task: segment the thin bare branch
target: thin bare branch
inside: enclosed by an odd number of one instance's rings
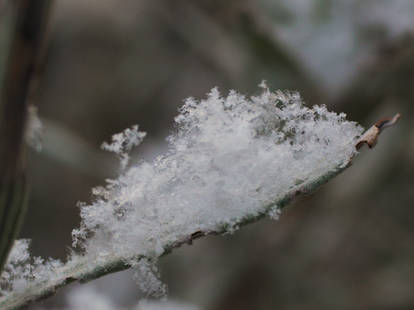
[[[24,147],[24,137],[28,100],[33,87],[33,81],[36,74],[43,38],[44,31],[51,0],[20,0],[13,3],[16,14],[7,66],[1,91],[0,104],[0,234],[0,272],[6,260],[10,249],[17,234],[25,212],[26,198]]]

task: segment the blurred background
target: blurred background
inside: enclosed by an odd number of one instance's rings
[[[118,172],[117,159],[100,149],[101,142],[109,140],[111,135],[135,124],[148,133],[144,143],[133,153],[135,161],[142,157],[149,160],[166,149],[165,138],[173,128],[173,119],[184,98],[191,96],[201,99],[213,87],[217,86],[224,93],[234,88],[244,94],[256,95],[260,81],[265,79],[272,89],[298,90],[308,104],[326,104],[330,110],[347,113],[349,119],[357,121],[367,128],[380,118],[400,112],[404,116],[397,126],[383,134],[377,147],[372,151],[365,150],[351,168],[314,194],[300,199],[285,209],[279,221],[264,220],[244,228],[232,235],[203,238],[161,259],[161,278],[169,287],[169,298],[194,304],[205,310],[250,309],[414,309],[414,181],[414,0],[258,0],[167,0],[163,1],[137,0],[55,0],[51,15],[46,62],[34,103],[43,124],[42,152],[29,152],[29,178],[31,186],[29,209],[20,237],[32,239],[32,254],[65,259],[71,242],[71,230],[79,225],[78,201],[90,201],[92,187],[104,184],[106,178],[115,178]],[[130,272],[126,271],[99,279],[88,285],[105,295],[120,307],[134,305],[141,296]],[[7,1],[0,1],[0,61],[4,61],[7,50],[6,37],[8,21]],[[71,285],[40,305],[46,309],[63,307],[69,301],[67,295],[79,285]]]

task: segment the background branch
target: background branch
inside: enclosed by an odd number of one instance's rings
[[[35,87],[35,80],[40,67],[39,59],[42,53],[41,48],[51,2],[50,0],[21,0],[14,3],[15,18],[11,37],[12,41],[1,92],[0,111],[0,271],[2,269],[14,240],[17,234],[25,212],[26,198],[25,163],[23,146],[28,100]]]

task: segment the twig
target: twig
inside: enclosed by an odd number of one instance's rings
[[[371,148],[375,146],[377,142],[379,134],[386,128],[391,126],[394,125],[400,118],[401,116],[398,112],[394,117],[390,118],[386,118],[382,119],[377,122],[370,128],[365,132],[359,140],[356,146],[358,150],[365,144],[367,144],[369,148]]]
[[[35,75],[40,54],[46,19],[50,4],[50,0],[20,0],[15,2],[16,18],[12,36],[12,42],[0,98],[0,273],[6,260],[9,251],[17,234],[25,212],[26,198],[25,166],[23,141],[27,110],[27,101],[33,86],[33,79]]]
[[[108,258],[105,262],[93,263],[90,258],[84,257],[78,257],[56,271],[56,276],[50,280],[31,284],[22,292],[11,293],[0,300],[0,308],[6,310],[19,309],[26,306],[32,302],[54,295],[58,289],[76,281],[83,283],[100,277],[105,275],[130,268],[132,266],[128,262],[141,260],[146,257],[138,256],[123,257],[114,255]],[[276,200],[272,203],[264,206],[259,213],[254,215],[248,214],[243,218],[237,221],[239,226],[243,226],[257,221],[267,216],[268,212],[276,205],[281,208],[287,205],[299,195],[311,193],[349,167],[354,157],[350,157],[335,169],[324,173],[317,178],[301,185],[300,187],[288,193],[283,197]],[[226,232],[224,226],[222,230],[208,231],[197,231],[172,244],[166,245],[163,256],[168,254],[174,249],[186,244],[190,244],[196,239],[209,235],[219,235]],[[381,129],[393,124],[398,120],[399,116],[395,116],[394,118],[387,121],[376,122],[375,126]],[[364,136],[356,143],[356,147],[361,143],[366,143]],[[379,129],[376,139],[381,131]]]

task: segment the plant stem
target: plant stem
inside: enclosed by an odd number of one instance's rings
[[[69,284],[77,281],[83,283],[103,276],[112,273],[130,268],[132,266],[128,262],[141,260],[146,257],[140,256],[135,256],[123,257],[115,255],[107,258],[104,262],[100,261],[99,263],[90,258],[80,256],[73,259],[55,272],[55,276],[51,279],[32,283],[23,291],[17,292],[13,292],[0,299],[0,308],[5,310],[20,309],[35,301],[40,300],[55,294],[57,290]],[[243,226],[257,221],[267,216],[270,210],[276,205],[280,208],[282,208],[289,204],[298,195],[311,193],[349,167],[353,158],[349,158],[347,161],[333,170],[325,172],[317,178],[301,185],[277,200],[270,204],[263,206],[259,213],[253,214],[247,214],[242,218],[236,221],[239,226]],[[172,250],[186,244],[190,244],[196,239],[209,235],[219,235],[226,232],[223,224],[223,228],[215,231],[196,231],[176,242],[165,246],[165,250],[162,256],[169,254]]]
[[[42,42],[51,0],[19,0],[14,3],[15,15],[14,26],[12,32],[12,40],[0,98],[0,272],[5,264],[9,251],[18,232],[25,212],[27,194],[25,176],[24,143],[24,137],[28,99],[34,87],[33,83],[39,64]]]

